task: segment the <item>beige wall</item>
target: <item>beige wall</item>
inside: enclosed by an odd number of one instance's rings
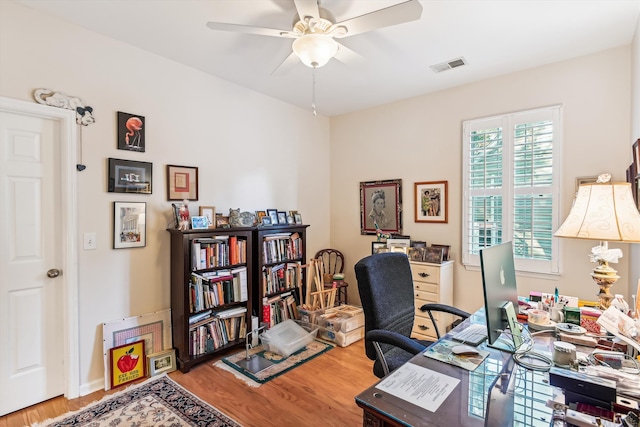
[[[569,210],[575,189],[575,177],[611,172],[615,180],[624,180],[630,153],[630,46],[579,58],[406,100],[331,119],[331,157],[332,175],[331,198],[331,245],[344,251],[348,257],[348,281],[356,285],[352,267],[359,259],[369,254],[374,236],[360,236],[359,201],[359,181],[402,178],[403,182],[403,234],[432,243],[451,245],[452,257],[456,260],[454,294],[454,304],[470,311],[482,306],[482,286],[479,272],[466,270],[460,263],[461,231],[461,127],[464,120],[557,104],[563,105],[564,129],[564,157],[561,162],[563,218]],[[520,294],[526,294],[533,289],[550,292],[557,286],[560,292],[595,301],[597,288],[588,275],[594,266],[588,260],[589,249],[597,243],[565,239],[561,244],[564,273],[558,277],[551,278],[517,277]],[[413,217],[414,203],[413,188],[414,182],[447,180],[449,184],[449,224],[415,223]],[[629,296],[629,246],[611,243],[610,247],[621,247],[626,255],[616,267],[623,275],[613,290]],[[350,287],[351,300],[357,300],[357,286]],[[465,72],[461,69],[450,72]]]
[[[631,48],[631,89],[631,99],[632,105],[631,110],[631,136],[630,141],[632,143],[640,138],[640,17],[636,26],[634,39]],[[640,244],[634,244],[630,246],[630,259],[634,261],[630,263],[629,276],[630,295],[636,294],[640,284]],[[630,154],[628,164],[632,159]],[[636,298],[640,298],[639,294]]]
[[[101,388],[103,383],[102,322],[169,308],[169,235],[165,230],[171,219],[171,205],[166,200],[166,164],[199,166],[199,201],[190,203],[191,214],[198,213],[198,204],[214,206],[218,212],[228,212],[228,208],[299,210],[309,227],[309,251],[328,246],[329,183],[329,118],[312,116],[310,111],[297,108],[176,63],[41,14],[11,2],[2,1],[0,20],[0,96],[32,101],[32,91],[37,88],[51,88],[79,97],[94,108],[96,123],[82,129],[84,171],[78,174],[78,246],[82,248],[82,233],[90,231],[97,232],[97,250],[79,252],[80,356],[81,393]],[[112,249],[113,201],[139,201],[147,203],[147,246],[143,249]],[[132,195],[106,192],[107,161],[108,157],[153,162],[153,195]],[[143,115],[146,119],[146,153],[138,153],[116,150],[116,111]]]

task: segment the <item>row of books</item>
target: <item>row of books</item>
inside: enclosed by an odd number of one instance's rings
[[[192,270],[201,270],[211,268],[231,266],[246,263],[246,257],[247,243],[245,239],[240,239],[236,236],[215,236],[210,238],[192,239],[191,256],[192,256],[191,265]]]
[[[288,292],[269,298],[263,298],[263,304],[262,321],[270,328],[277,324],[289,319],[297,319],[299,318],[297,302],[292,292]]]
[[[266,295],[291,289],[298,287],[302,282],[302,267],[300,261],[296,262],[279,264],[274,266],[263,267],[262,272],[262,283],[263,295]]]
[[[210,317],[190,326],[190,351],[192,356],[196,356],[202,354],[214,351],[230,342],[246,338],[246,307],[238,307],[238,308],[216,313],[212,313],[212,317]]]
[[[277,233],[271,235],[265,236],[263,240],[263,262],[267,264],[280,262],[302,258],[302,240],[298,233]]]
[[[195,273],[191,273],[189,288],[189,295],[190,313],[196,313],[211,308],[227,304],[238,302],[244,302],[248,300],[247,279],[247,267],[240,267],[232,270],[220,270],[213,272],[206,272],[201,274]]]

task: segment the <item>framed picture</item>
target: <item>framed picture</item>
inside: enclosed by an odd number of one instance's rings
[[[114,222],[113,249],[146,247],[146,203],[142,202],[114,202]]]
[[[267,215],[266,211],[262,210],[258,211],[255,211],[257,224],[262,224],[262,218],[266,216],[268,216]]]
[[[448,223],[448,181],[434,181],[432,182],[415,182],[414,187],[415,222],[420,223]]]
[[[395,246],[396,247],[408,247],[412,244],[410,238],[396,238],[394,235],[386,240],[387,247]]]
[[[147,355],[147,373],[149,377],[152,377],[159,374],[172,372],[176,370],[176,354],[174,349],[164,350],[164,351]]]
[[[118,149],[140,152],[145,152],[145,120],[144,116],[136,115],[123,112],[117,112],[117,137]]]
[[[229,216],[228,215],[216,214],[215,219],[216,217],[215,223],[217,228],[230,228],[229,220]]]
[[[633,153],[633,165],[634,169],[635,177],[638,177],[640,174],[640,139],[639,139],[633,144],[632,149]]]
[[[431,246],[424,248],[424,252],[423,261],[431,263],[438,263],[439,264],[443,262],[443,248]]]
[[[295,224],[303,224],[301,214],[295,212],[294,217]]]
[[[267,209],[267,214],[270,218],[272,226],[273,225],[277,225],[279,221],[278,218],[278,214],[276,209]]]
[[[442,245],[432,244],[431,247],[436,248],[441,248],[443,252],[443,261],[448,261],[449,259],[449,257],[450,245]]]
[[[202,216],[206,217],[208,222],[208,228],[214,228],[216,227],[215,218],[215,207],[213,206],[200,206],[199,209],[199,215]]]
[[[423,262],[424,259],[425,247],[420,246],[422,247],[412,247],[408,248],[407,253],[410,260],[413,261]]]
[[[191,223],[192,229],[208,229],[210,224],[208,218],[205,216],[195,216],[191,217]]]
[[[111,388],[120,386],[146,376],[145,340],[140,340],[134,342],[119,346],[110,349],[110,357],[111,379],[110,384]]]
[[[278,224],[287,224],[287,217],[286,212],[283,211],[279,211],[277,212]]]
[[[384,232],[391,233],[402,233],[402,202],[401,179],[378,181],[360,182],[360,205],[361,227],[361,234],[376,234],[376,227]]]
[[[152,194],[152,163],[133,161],[121,159],[108,158],[108,192],[148,194]]]
[[[386,243],[386,242],[373,241],[371,247],[371,251],[372,255],[378,253],[387,252],[388,250]]]
[[[198,168],[185,166],[167,165],[167,200],[198,200]]]
[[[261,220],[261,225],[266,226],[270,226],[272,225],[272,221],[270,216],[263,216]]]
[[[295,219],[293,215],[287,215],[287,224],[291,225],[295,225]]]

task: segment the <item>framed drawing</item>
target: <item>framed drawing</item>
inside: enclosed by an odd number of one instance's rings
[[[108,158],[108,192],[148,194],[152,194],[152,163],[133,161],[121,159]]]
[[[171,165],[167,165],[167,200],[198,200],[198,168],[196,167]]]
[[[110,356],[111,378],[110,384],[111,388],[120,386],[146,376],[146,369],[145,344],[144,339],[131,343],[115,347],[110,349]]]
[[[205,216],[195,216],[191,217],[191,223],[192,229],[208,229],[210,224],[208,218]]]
[[[114,220],[113,249],[142,247],[146,247],[146,203],[142,202],[114,202]]]
[[[147,373],[149,377],[152,377],[159,374],[172,372],[176,370],[176,354],[174,349],[164,350],[164,351],[147,355]]]
[[[448,223],[448,181],[434,181],[432,182],[416,182],[414,185],[414,194],[415,222],[420,223]]]
[[[117,112],[117,137],[118,149],[140,152],[145,152],[145,120],[144,116],[136,115],[123,112]]]
[[[215,207],[213,206],[200,206],[199,209],[199,215],[202,216],[206,217],[208,222],[208,228],[214,228],[216,227],[215,222]]]
[[[360,182],[360,201],[361,235],[376,234],[376,226],[384,232],[391,233],[402,233],[402,202],[401,179],[396,179],[392,180]]]

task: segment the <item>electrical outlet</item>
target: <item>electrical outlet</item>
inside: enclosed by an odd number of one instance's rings
[[[94,250],[97,248],[96,237],[96,233],[94,232],[88,232],[84,233],[84,250]]]

